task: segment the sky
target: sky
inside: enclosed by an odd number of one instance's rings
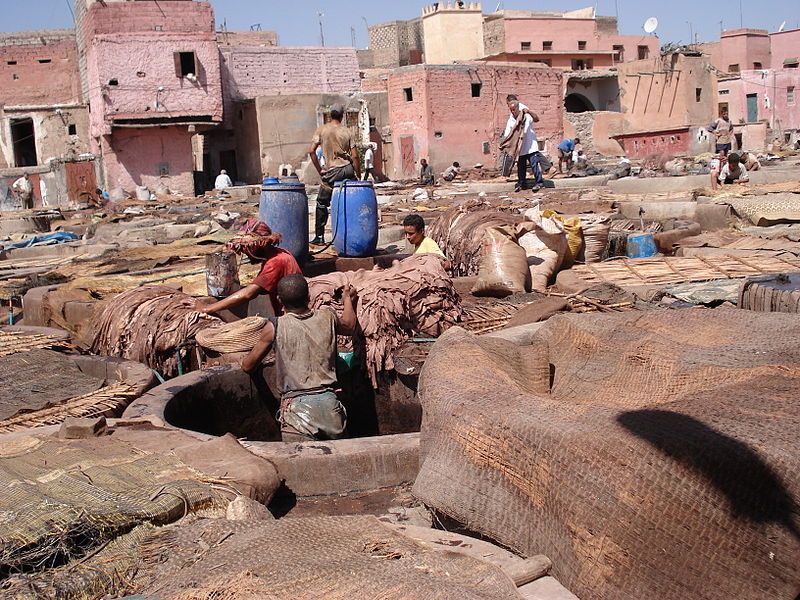
[[[352,46],[353,29],[357,47],[365,47],[367,42],[366,25],[419,16],[423,6],[433,2],[412,0],[297,0],[290,2],[271,0],[213,0],[218,27],[224,22],[229,30],[247,30],[259,23],[262,29],[278,31],[280,46],[307,46],[321,44],[318,12],[322,14],[324,36],[326,46]],[[619,11],[621,34],[635,35],[641,33],[644,21],[651,16],[657,17],[660,23],[657,33],[663,42],[690,42],[690,28],[699,41],[713,41],[719,37],[720,20],[724,29],[738,28],[740,24],[739,4],[734,0],[721,1],[687,0],[597,0],[598,14],[614,16]],[[71,0],[0,0],[0,12],[4,17],[0,30],[11,31],[73,27]],[[800,0],[741,0],[744,26],[776,31],[785,20],[787,29],[800,28]],[[499,3],[495,0],[483,0],[484,13],[492,11],[500,4],[509,9],[542,10],[571,10],[591,5],[589,0],[508,0]]]

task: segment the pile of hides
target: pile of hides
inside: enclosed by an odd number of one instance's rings
[[[521,554],[543,553],[553,559],[553,576],[583,600],[684,599],[795,600],[800,580],[800,441],[800,403],[796,402],[800,381],[800,322],[794,314],[762,313],[724,308],[556,316],[546,321],[528,346],[470,334],[458,327],[448,331],[434,344],[418,382],[424,417],[421,434],[421,468],[413,491],[427,506]]]
[[[421,254],[412,256],[384,270],[331,273],[308,280],[312,307],[331,306],[339,316],[343,313],[342,290],[347,285],[353,286],[359,294],[357,313],[360,328],[366,343],[366,356],[367,368],[374,386],[378,387],[378,372],[394,369],[393,352],[414,335],[437,337],[452,325],[461,321],[463,314],[459,297],[438,256]]]
[[[196,311],[194,298],[172,288],[161,286],[134,288],[109,300],[100,314],[93,320],[92,329],[94,334],[90,349],[95,354],[120,357],[142,363],[168,377],[178,374],[178,353],[183,356],[186,350],[185,345],[204,329],[221,323],[220,319]]]
[[[469,276],[478,274],[482,251],[482,241],[487,230],[493,227],[501,227],[520,223],[524,218],[519,214],[501,211],[490,203],[478,200],[471,200],[461,205],[451,208],[436,220],[428,229],[428,235],[437,242],[452,264],[452,270],[455,276]]]

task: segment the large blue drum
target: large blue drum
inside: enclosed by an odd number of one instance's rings
[[[309,237],[309,213],[308,200],[304,184],[298,181],[274,183],[265,179],[262,185],[259,216],[273,231],[282,235],[282,240],[279,246],[292,254],[300,264],[307,258]]]
[[[373,256],[377,248],[378,236],[378,206],[376,196],[372,182],[356,181],[335,182],[332,198],[331,208],[333,239],[333,244],[340,256],[353,257],[366,257]]]

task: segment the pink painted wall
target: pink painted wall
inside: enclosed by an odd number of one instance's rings
[[[193,162],[191,136],[186,127],[171,126],[167,127],[137,128],[116,128],[112,136],[103,137],[101,141],[107,188],[112,189],[118,187],[131,191],[137,186],[142,185],[154,190],[162,183],[172,191],[189,195],[193,194]],[[159,167],[160,163],[167,163],[169,170],[169,177],[159,176]]]
[[[770,37],[772,57],[772,68],[781,70],[784,66],[784,59],[791,58],[800,57],[800,28],[788,31],[771,33]]]
[[[659,38],[652,36],[611,35],[598,32],[594,19],[544,18],[533,18],[517,19],[509,18],[505,20],[505,52],[520,52],[522,42],[531,42],[531,52],[543,51],[542,41],[552,41],[552,51],[557,52],[578,51],[578,41],[586,41],[586,50],[605,51],[612,51],[614,45],[621,45],[625,47],[623,62],[638,60],[637,45],[648,46],[651,58],[657,56],[660,48]]]
[[[740,71],[751,70],[755,68],[755,63],[760,63],[765,70],[771,65],[770,52],[770,37],[766,30],[748,29],[738,29],[723,32],[720,39],[721,49],[721,63],[717,67],[724,72],[728,72],[731,65],[739,64]]]
[[[691,136],[688,128],[658,132],[631,134],[616,137],[624,149],[628,157],[641,158],[655,154],[663,154],[677,156],[688,155]]]
[[[489,166],[496,165],[499,138],[509,117],[504,97],[513,92],[541,118],[536,128],[541,147],[546,141],[546,150],[551,153],[563,135],[562,74],[553,68],[527,66],[493,66],[473,64],[463,65],[402,68],[389,77],[389,99],[395,168],[403,177],[417,176],[403,169],[400,138],[413,135],[417,159],[426,157],[438,174],[455,161],[469,166],[479,163]],[[472,98],[472,83],[482,83],[481,96]],[[414,102],[406,102],[403,88],[414,89]],[[490,144],[488,153],[484,152],[484,143]]]
[[[718,94],[718,101],[728,103],[732,123],[743,123],[747,121],[747,94],[758,94],[758,121],[767,121],[777,131],[800,129],[800,70],[792,69],[779,69],[764,74],[760,71],[746,71],[742,73],[741,78],[719,81],[719,92],[728,91],[728,94]],[[789,87],[794,87],[794,100],[791,104],[788,91]],[[769,107],[766,103],[769,98]]]

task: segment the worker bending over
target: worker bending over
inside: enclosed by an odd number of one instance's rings
[[[737,183],[743,184],[749,182],[749,176],[744,164],[740,162],[739,154],[731,153],[727,155],[727,160],[722,166],[717,177],[712,177],[712,189],[716,190],[719,184],[723,184],[727,185]]]
[[[275,350],[276,385],[280,396],[280,421],[283,441],[301,441],[339,438],[345,433],[347,420],[346,411],[335,394],[336,380],[337,335],[353,335],[357,326],[356,311],[357,295],[354,288],[346,286],[343,291],[344,310],[341,319],[337,317],[331,308],[325,307],[314,310],[309,307],[310,302],[308,284],[303,275],[295,274],[282,278],[277,287],[277,296],[287,312],[284,316],[269,319],[256,345],[242,363],[243,370],[249,374],[256,371],[271,349]]]
[[[331,109],[330,116],[331,120],[316,130],[309,153],[311,160],[320,176],[322,181],[317,200],[315,219],[315,237],[311,243],[315,245],[325,244],[324,237],[335,182],[360,179],[360,157],[350,129],[343,124],[345,109],[340,105],[334,105]],[[324,157],[324,169],[318,157],[317,151],[321,146]]]
[[[280,234],[273,233],[269,226],[262,222],[252,219],[247,222],[239,235],[226,244],[227,248],[250,258],[252,262],[263,263],[259,273],[250,285],[222,300],[212,304],[205,304],[201,301],[197,305],[197,310],[206,313],[216,313],[246,304],[264,292],[269,295],[274,315],[282,315],[282,307],[277,294],[277,287],[280,280],[287,275],[300,274],[301,270],[293,255],[277,246],[281,238]]]

